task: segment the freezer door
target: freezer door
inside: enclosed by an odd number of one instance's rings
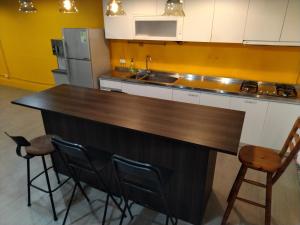
[[[92,68],[91,61],[70,59],[69,61],[68,59],[68,64],[70,76],[70,84],[78,86],[85,87],[93,88],[93,83]]]
[[[90,58],[90,52],[88,34],[88,30],[86,29],[64,29],[63,34],[64,32],[64,40],[66,55],[67,58],[76,59],[82,59],[89,60]]]

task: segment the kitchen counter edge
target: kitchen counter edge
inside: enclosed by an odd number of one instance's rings
[[[300,105],[300,98],[285,98],[273,96],[269,96],[256,94],[251,94],[238,92],[234,92],[226,91],[218,89],[212,89],[198,88],[180,85],[173,84],[157,83],[139,80],[132,79],[123,77],[118,77],[107,74],[99,76],[99,79],[104,78],[102,79],[107,79],[116,81],[120,81],[130,83],[142,84],[156,86],[160,86],[168,88],[175,88],[181,90],[192,91],[205,92],[209,93],[222,95],[227,96],[243,97],[253,99],[268,101],[283,103],[290,104],[295,104]],[[297,86],[297,90],[299,90],[298,88]]]

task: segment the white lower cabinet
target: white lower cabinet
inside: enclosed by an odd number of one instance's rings
[[[210,106],[214,107],[221,108],[229,109],[230,107],[230,98],[232,97],[227,96],[223,96],[219,94],[213,94],[201,93],[200,98],[200,105]]]
[[[189,103],[194,104],[199,104],[200,100],[200,93],[198,92],[182,90],[178,90],[174,89],[173,92],[173,100],[179,102]]]
[[[105,79],[100,78],[99,81],[100,85],[100,89],[102,90],[111,91],[121,91],[122,93],[122,83],[121,81],[117,81],[113,80]]]
[[[300,115],[300,105],[287,104],[285,103],[270,102],[266,117],[265,124],[264,122],[263,132],[261,136],[261,142],[263,146],[279,150],[281,150],[286,139],[296,120]]]
[[[241,140],[242,143],[256,145],[261,145],[261,142],[260,142],[265,120],[269,102],[265,101],[248,99],[235,97],[231,97],[230,109],[237,110],[246,112],[245,117],[242,133]]]
[[[162,87],[155,86],[144,84],[136,84],[123,82],[123,92],[134,95],[149,97],[154,98],[169,100],[172,100],[172,88]]]

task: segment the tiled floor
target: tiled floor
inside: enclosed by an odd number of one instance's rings
[[[55,223],[52,218],[50,204],[48,196],[35,190],[32,190],[32,204],[31,208],[27,208],[26,197],[26,162],[15,155],[15,145],[2,133],[6,131],[12,134],[24,135],[29,139],[44,133],[40,114],[38,111],[25,108],[19,106],[11,105],[9,101],[30,93],[22,90],[4,87],[0,86],[0,225],[48,225],[61,224],[72,187],[71,182],[58,191],[54,194],[59,220]],[[300,188],[297,176],[295,164],[292,164],[274,187],[273,196],[272,225],[300,225]],[[237,173],[239,167],[239,163],[236,157],[230,156],[223,154],[218,154],[213,190],[206,210],[204,222],[205,225],[219,225],[226,205],[226,198]],[[92,201],[91,207],[78,193],[75,203],[72,207],[67,224],[82,225],[88,225],[101,224],[101,216],[103,212],[103,204],[104,194],[95,190],[85,187]],[[237,202],[229,220],[230,225],[244,224],[253,225],[260,225],[264,223],[264,210],[239,202]],[[164,224],[164,216],[135,205],[134,212],[139,215],[129,224],[142,225],[155,224]],[[259,188],[244,184],[240,194],[261,202],[264,202],[264,191]],[[113,207],[109,207],[107,224],[113,225],[118,224],[120,213]],[[36,172],[42,169],[41,159],[37,158],[33,160],[32,171]],[[263,181],[265,176],[252,170],[249,177]],[[43,176],[37,182],[41,185],[46,184]],[[57,184],[52,173],[51,180],[53,185]],[[180,221],[178,225],[184,225],[184,222]],[[127,224],[128,220],[123,223]]]

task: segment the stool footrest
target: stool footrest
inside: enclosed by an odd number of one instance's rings
[[[267,207],[264,205],[250,200],[238,197],[236,197],[237,200],[250,204],[258,207],[265,208]]]
[[[33,184],[31,183],[46,172],[44,171],[41,172],[35,176],[30,180],[30,184]],[[53,166],[51,166],[47,168],[47,171],[53,168]]]
[[[52,193],[56,191],[61,187],[67,182],[71,179],[70,177],[65,180],[65,181],[60,184],[55,188],[51,190],[51,194]],[[31,182],[30,186],[42,192],[46,193],[50,193],[49,191],[44,189],[32,184]]]
[[[262,183],[255,181],[247,179],[243,179],[243,183],[244,182],[257,186],[264,188],[266,188],[266,185]]]

